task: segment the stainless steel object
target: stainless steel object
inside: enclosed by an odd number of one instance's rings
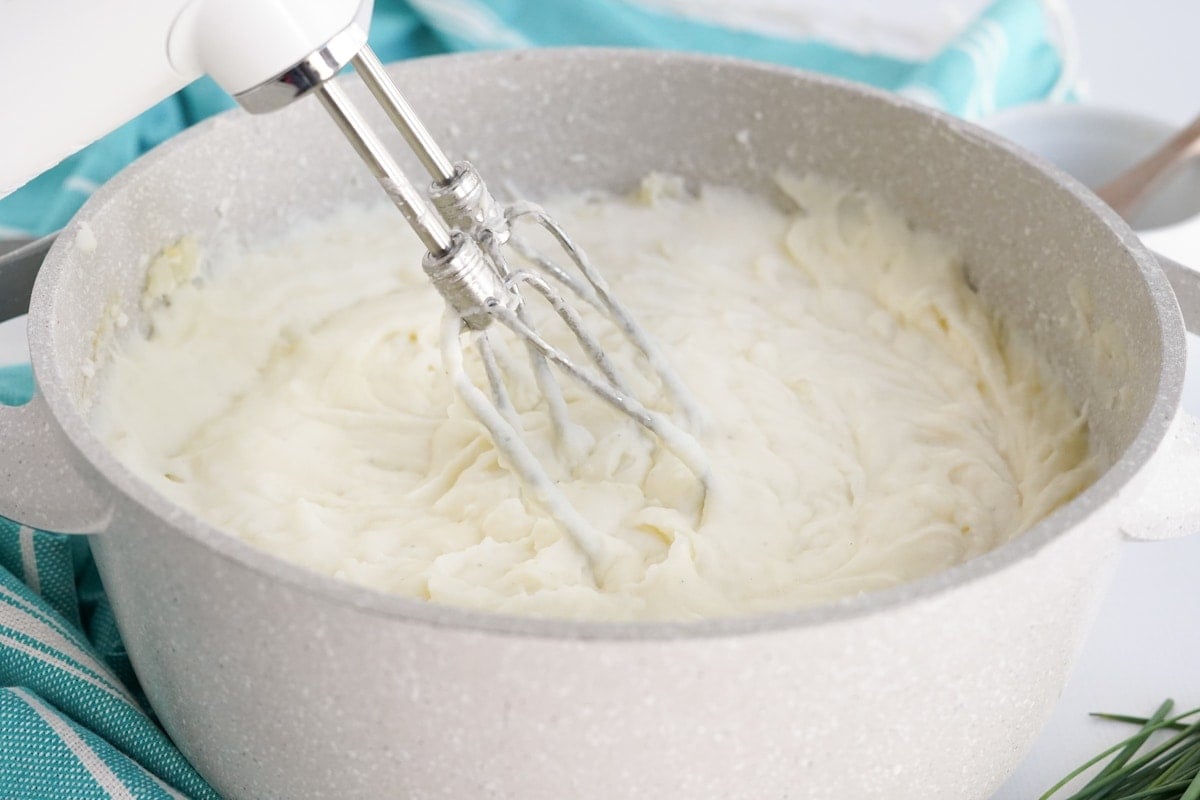
[[[261,83],[243,91],[236,93],[235,98],[241,107],[252,113],[268,113],[282,108],[332,79],[366,47],[366,31],[359,26],[353,26],[336,34],[327,42],[285,70]]]
[[[693,471],[707,495],[712,478],[703,447],[687,428],[699,428],[702,416],[684,384],[654,341],[610,290],[604,278],[562,228],[542,208],[524,201],[506,208],[497,202],[472,163],[452,163],[388,76],[371,49],[364,45],[352,60],[359,76],[432,178],[431,192],[435,214],[337,84],[327,83],[311,88],[426,247],[425,271],[478,349],[487,377],[490,398],[472,384],[465,369],[461,332],[450,317],[442,339],[443,360],[458,394],[486,428],[510,468],[520,476],[529,498],[544,506],[587,558],[595,580],[601,581],[611,559],[612,542],[579,515],[522,439],[522,427],[506,384],[517,377],[503,374],[489,327],[495,320],[522,341],[531,363],[531,373],[544,398],[567,468],[573,462],[571,421],[552,365],[654,436]],[[679,416],[679,422],[645,404],[623,379],[577,310],[564,296],[564,290],[599,310],[644,355],[648,370],[661,384]],[[540,296],[551,306],[592,364],[590,368],[578,363],[533,325],[522,291],[528,296]],[[514,223],[525,218],[551,232],[578,276],[538,251],[514,230]]]
[[[227,797],[674,798],[986,799],[1026,751],[1060,691],[1125,536],[1164,537],[1197,530],[1200,430],[1178,407],[1184,368],[1184,324],[1200,326],[1200,283],[1193,272],[1156,262],[1119,218],[1079,184],[972,126],[881,94],[794,72],[700,56],[593,50],[486,54],[414,62],[389,68],[448,150],[478,149],[474,162],[495,181],[516,175],[531,197],[558,191],[631,188],[652,169],[768,193],[777,169],[822,173],[881,193],[919,224],[959,243],[970,282],[1005,321],[1029,331],[1079,402],[1089,402],[1106,471],[1091,488],[1018,539],[965,564],[896,588],[796,612],[692,623],[607,624],[481,614],[382,594],[321,577],[269,557],[167,502],[122,466],[88,428],[86,364],[97,354],[92,341],[114,301],[138,324],[146,257],[189,233],[208,246],[280,235],[297,220],[377,201],[378,188],[346,180],[355,158],[314,104],[297,104],[264,118],[220,117],[152,152],[100,190],[59,238],[35,285],[28,331],[39,394],[28,407],[0,410],[0,513],[46,528],[88,533],[133,663],[164,725],[192,761]],[[300,127],[313,134],[310,162],[300,170],[283,143]],[[367,121],[383,137],[396,136],[382,111]]]
[[[443,258],[452,249],[450,232],[445,223],[429,206],[425,198],[416,190],[374,132],[368,128],[357,110],[346,98],[341,88],[335,84],[325,84],[314,89],[315,94],[395,205],[400,211],[429,252]]]

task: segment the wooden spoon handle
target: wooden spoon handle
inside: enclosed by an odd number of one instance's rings
[[[1122,216],[1128,218],[1129,214],[1152,187],[1175,168],[1193,156],[1200,154],[1200,118],[1199,116],[1155,152],[1097,190],[1096,194]]]

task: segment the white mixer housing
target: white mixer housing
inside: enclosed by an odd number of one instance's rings
[[[42,0],[5,0],[0,41],[0,103],[5,119],[0,125],[0,196],[4,195],[204,74],[210,74],[223,89],[236,96],[257,88],[317,52],[336,37],[341,37],[344,52],[365,44],[373,0],[124,0],[120,3],[70,2],[47,3]]]

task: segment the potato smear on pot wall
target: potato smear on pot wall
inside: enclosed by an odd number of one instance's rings
[[[691,619],[789,609],[901,583],[969,559],[1016,536],[1083,489],[1097,474],[1084,414],[1073,406],[1031,344],[993,318],[966,283],[953,246],[918,228],[871,195],[813,178],[779,178],[795,207],[784,209],[737,190],[709,186],[692,195],[675,178],[653,175],[631,197],[576,196],[553,204],[557,216],[659,341],[709,415],[702,439],[716,477],[705,507],[697,479],[679,460],[589,393],[563,382],[577,434],[575,448],[558,447],[533,379],[511,392],[530,445],[573,505],[618,544],[619,559],[598,583],[578,549],[523,491],[479,423],[452,392],[438,350],[443,305],[420,268],[421,247],[387,209],[349,211],[252,250],[210,258],[190,247],[191,272],[172,261],[166,290],[158,270],[148,335],[125,332],[98,380],[92,419],[118,456],[171,500],[272,554],[345,580],[439,603],[517,614],[606,619]],[[606,351],[627,365],[636,355],[616,331],[595,325]]]

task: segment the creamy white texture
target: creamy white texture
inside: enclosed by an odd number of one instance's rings
[[[599,618],[696,618],[790,608],[904,582],[978,555],[1015,536],[1079,491],[1095,476],[1083,418],[1029,346],[1002,331],[965,283],[951,246],[908,224],[876,199],[811,179],[781,182],[800,209],[791,214],[737,191],[709,188],[693,199],[670,180],[651,178],[635,198],[577,198],[556,205],[560,221],[585,246],[619,295],[657,337],[711,418],[703,437],[717,485],[700,519],[700,487],[691,471],[591,395],[563,383],[582,445],[578,459],[556,447],[542,402],[529,377],[513,393],[532,449],[583,516],[619,542],[621,556],[598,588],[581,553],[532,502],[449,384],[438,349],[443,306],[419,269],[420,249],[390,209],[348,214],[231,261],[206,265],[199,280],[181,283],[150,314],[153,335],[121,337],[96,402],[94,423],[121,459],[172,500],[271,553],[346,580],[433,601],[512,613]],[[633,374],[630,347],[610,329],[596,326],[607,349]],[[658,387],[643,376],[635,379],[654,396]]]

